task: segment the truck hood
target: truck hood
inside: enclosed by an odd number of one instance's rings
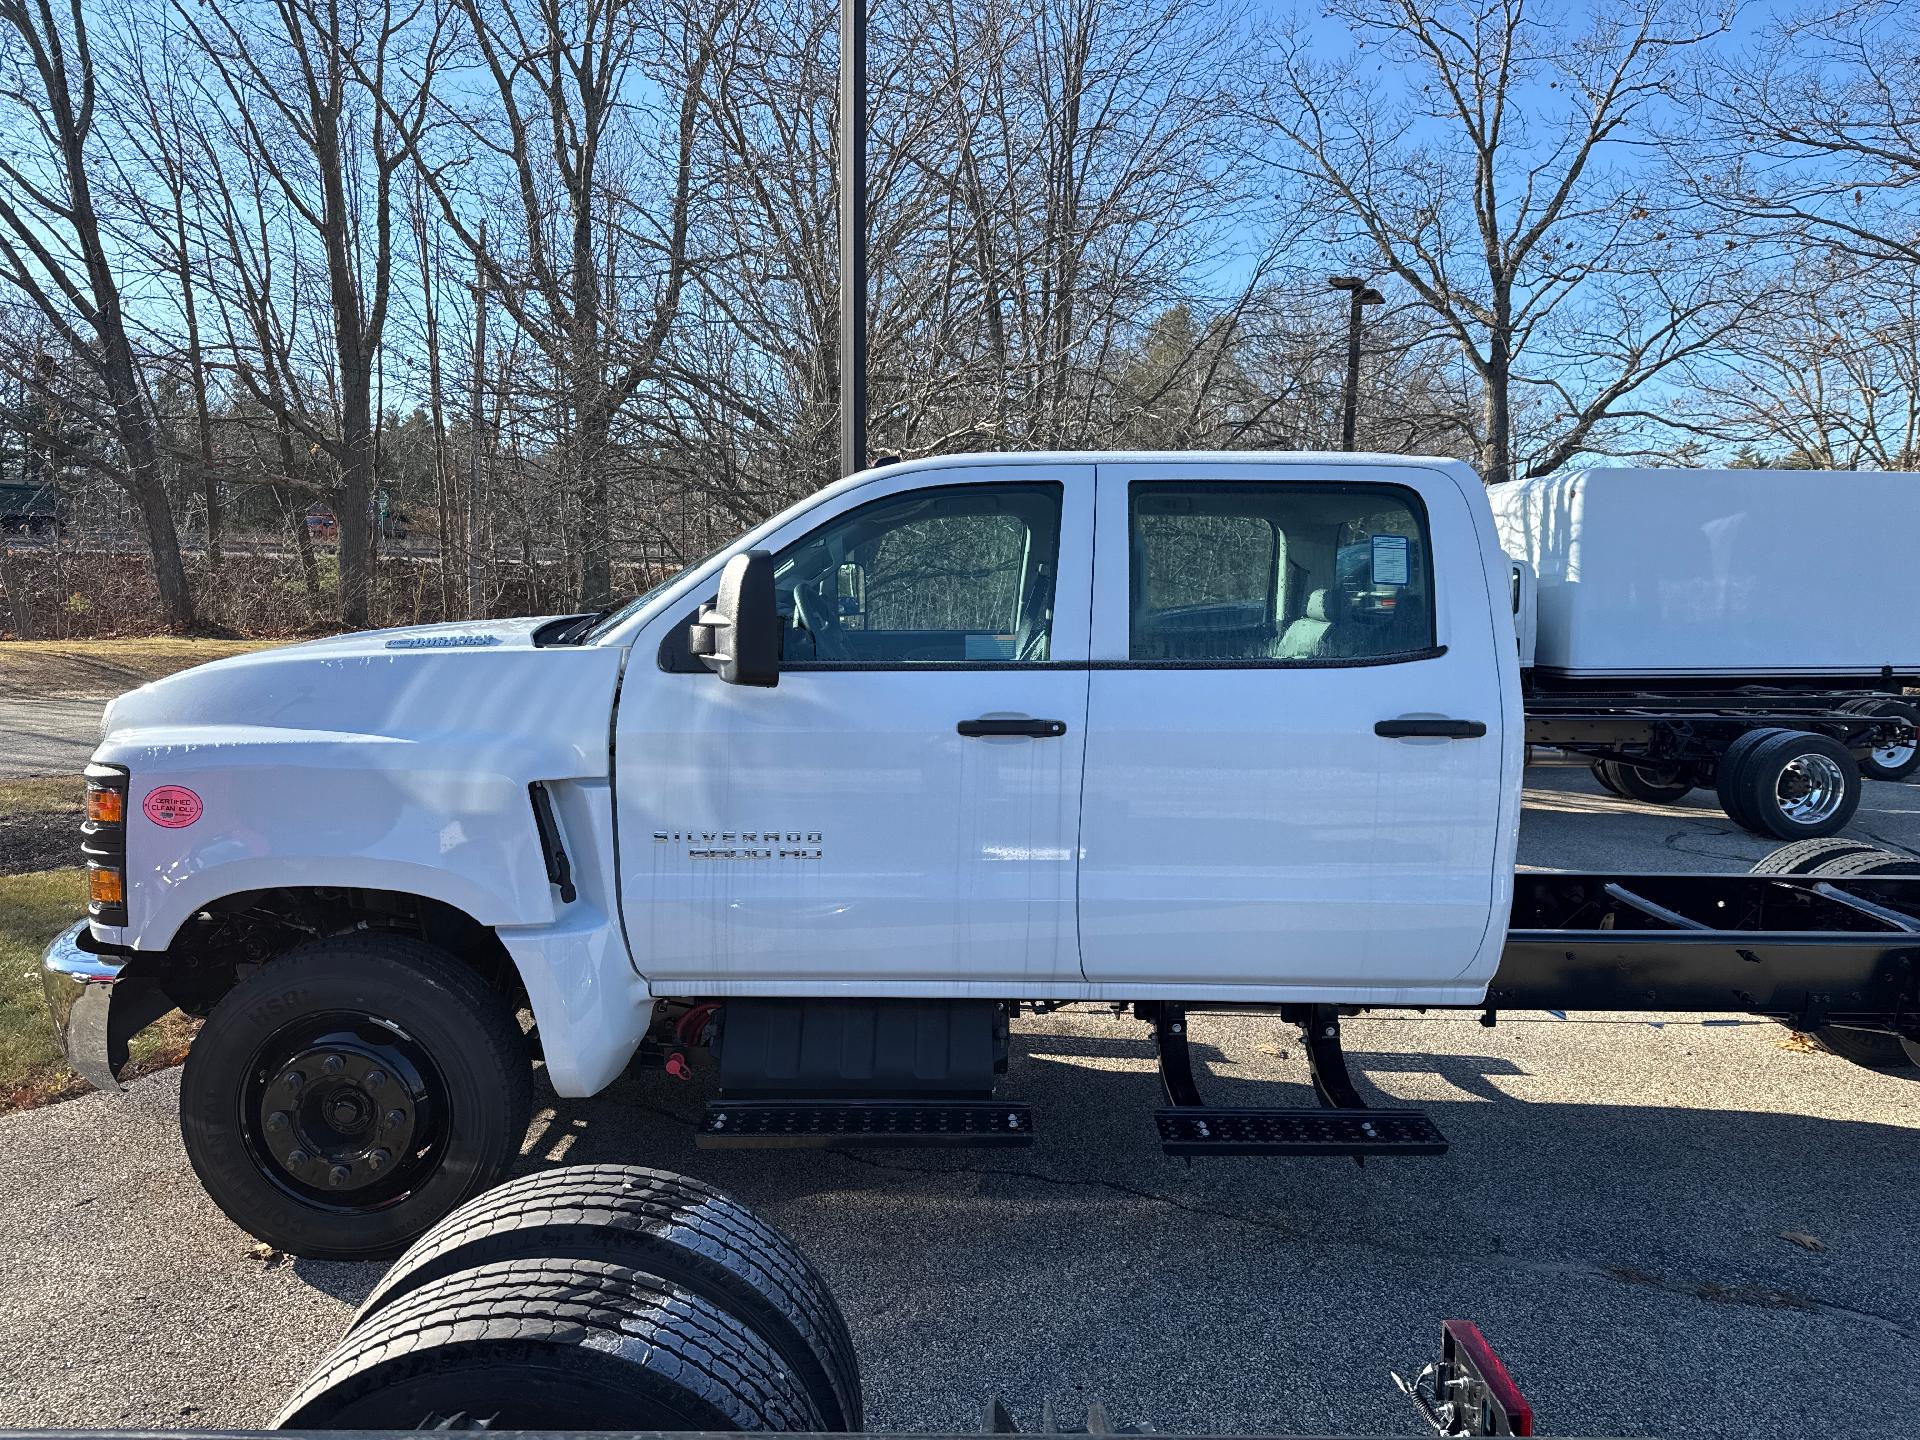
[[[101,759],[118,746],[227,744],[289,731],[421,741],[473,741],[484,735],[492,749],[508,738],[540,751],[559,741],[569,755],[548,757],[551,774],[603,772],[607,729],[623,651],[607,647],[536,647],[533,636],[553,616],[429,625],[348,634],[218,660],[142,686],[115,699],[103,714]]]

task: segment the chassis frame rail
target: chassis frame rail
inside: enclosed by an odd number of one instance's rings
[[[1511,923],[1502,959],[1486,998],[1488,1008],[1699,1011],[1748,1013],[1808,1028],[1829,1023],[1885,1030],[1920,1039],[1920,878],[1524,873],[1516,877]]]

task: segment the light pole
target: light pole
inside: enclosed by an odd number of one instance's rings
[[[865,468],[867,455],[866,198],[866,54],[867,0],[840,0],[839,118],[840,234],[839,390],[841,471],[844,476]]]
[[[1384,297],[1379,291],[1368,286],[1361,276],[1330,276],[1327,281],[1331,288],[1347,292],[1349,297],[1347,369],[1344,387],[1341,448],[1345,451],[1354,451],[1356,426],[1360,360],[1360,343],[1363,307],[1383,303]]]

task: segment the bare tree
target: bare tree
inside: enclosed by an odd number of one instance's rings
[[[1337,0],[1331,9],[1360,47],[1352,58],[1327,62],[1325,35],[1295,28],[1277,37],[1259,113],[1279,140],[1275,161],[1329,211],[1331,242],[1364,268],[1392,275],[1411,288],[1451,335],[1480,384],[1482,416],[1475,447],[1488,482],[1553,469],[1580,453],[1606,448],[1608,432],[1662,418],[1628,402],[1652,380],[1716,343],[1743,313],[1711,241],[1685,226],[1661,199],[1661,179],[1636,153],[1686,51],[1722,33],[1724,17],[1690,0],[1613,0],[1572,21],[1529,0]],[[1378,53],[1408,76],[1386,91],[1368,57]]]
[[[1691,434],[1768,459],[1814,469],[1913,469],[1920,465],[1920,268],[1870,263],[1832,250],[1803,255],[1773,288],[1770,303],[1713,353],[1692,366],[1675,412]]]
[[[22,123],[9,129],[34,143],[27,153],[10,148],[0,162],[0,278],[30,300],[48,326],[90,370],[112,418],[119,453],[113,469],[133,500],[145,533],[165,624],[177,631],[192,631],[197,623],[158,455],[152,402],[132,344],[122,293],[95,189],[96,74],[86,18],[80,0],[71,0],[63,19],[48,0],[0,0],[0,98]]]
[[[569,540],[579,576],[579,604],[592,608],[612,603],[611,435],[616,418],[645,386],[657,380],[693,262],[688,243],[700,188],[694,169],[704,89],[717,58],[714,35],[726,22],[729,6],[686,3],[644,7],[629,0],[458,0],[469,39],[491,91],[480,104],[465,94],[442,96],[463,145],[432,158],[425,172],[446,224],[476,258],[489,294],[539,350],[555,376],[556,437],[576,516]],[[480,244],[478,216],[502,209],[518,222],[510,239],[495,225],[491,247]],[[498,163],[478,178],[464,173],[471,149]],[[656,88],[665,100],[650,108],[641,92]]]
[[[1793,254],[1817,245],[1868,262],[1920,267],[1920,40],[1911,5],[1888,0],[1829,0],[1820,9],[1774,20],[1745,50],[1712,56],[1694,71],[1686,96],[1688,124],[1675,128],[1670,144],[1687,161],[1692,197],[1744,241],[1771,239]]]
[[[287,421],[330,455],[338,473],[336,512],[340,541],[340,620],[349,627],[368,624],[377,456],[376,379],[391,301],[396,257],[406,249],[395,231],[404,198],[397,188],[429,122],[431,89],[446,43],[436,14],[400,0],[275,0],[247,9],[208,8],[174,1],[179,23],[213,64],[226,99],[226,144],[275,191],[276,207],[303,226],[319,247],[329,315],[331,424],[320,425],[314,406],[282,409]],[[256,399],[279,409],[303,388],[282,347],[269,345],[258,351],[263,373],[251,383]],[[248,297],[256,306],[273,300],[272,292],[250,284]],[[232,259],[243,266],[253,250],[250,243],[236,247]]]

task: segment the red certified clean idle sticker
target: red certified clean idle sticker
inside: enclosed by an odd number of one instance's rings
[[[158,787],[147,794],[143,802],[143,812],[150,821],[164,828],[175,829],[189,826],[199,819],[203,811],[203,804],[196,792],[181,786],[167,785]]]

